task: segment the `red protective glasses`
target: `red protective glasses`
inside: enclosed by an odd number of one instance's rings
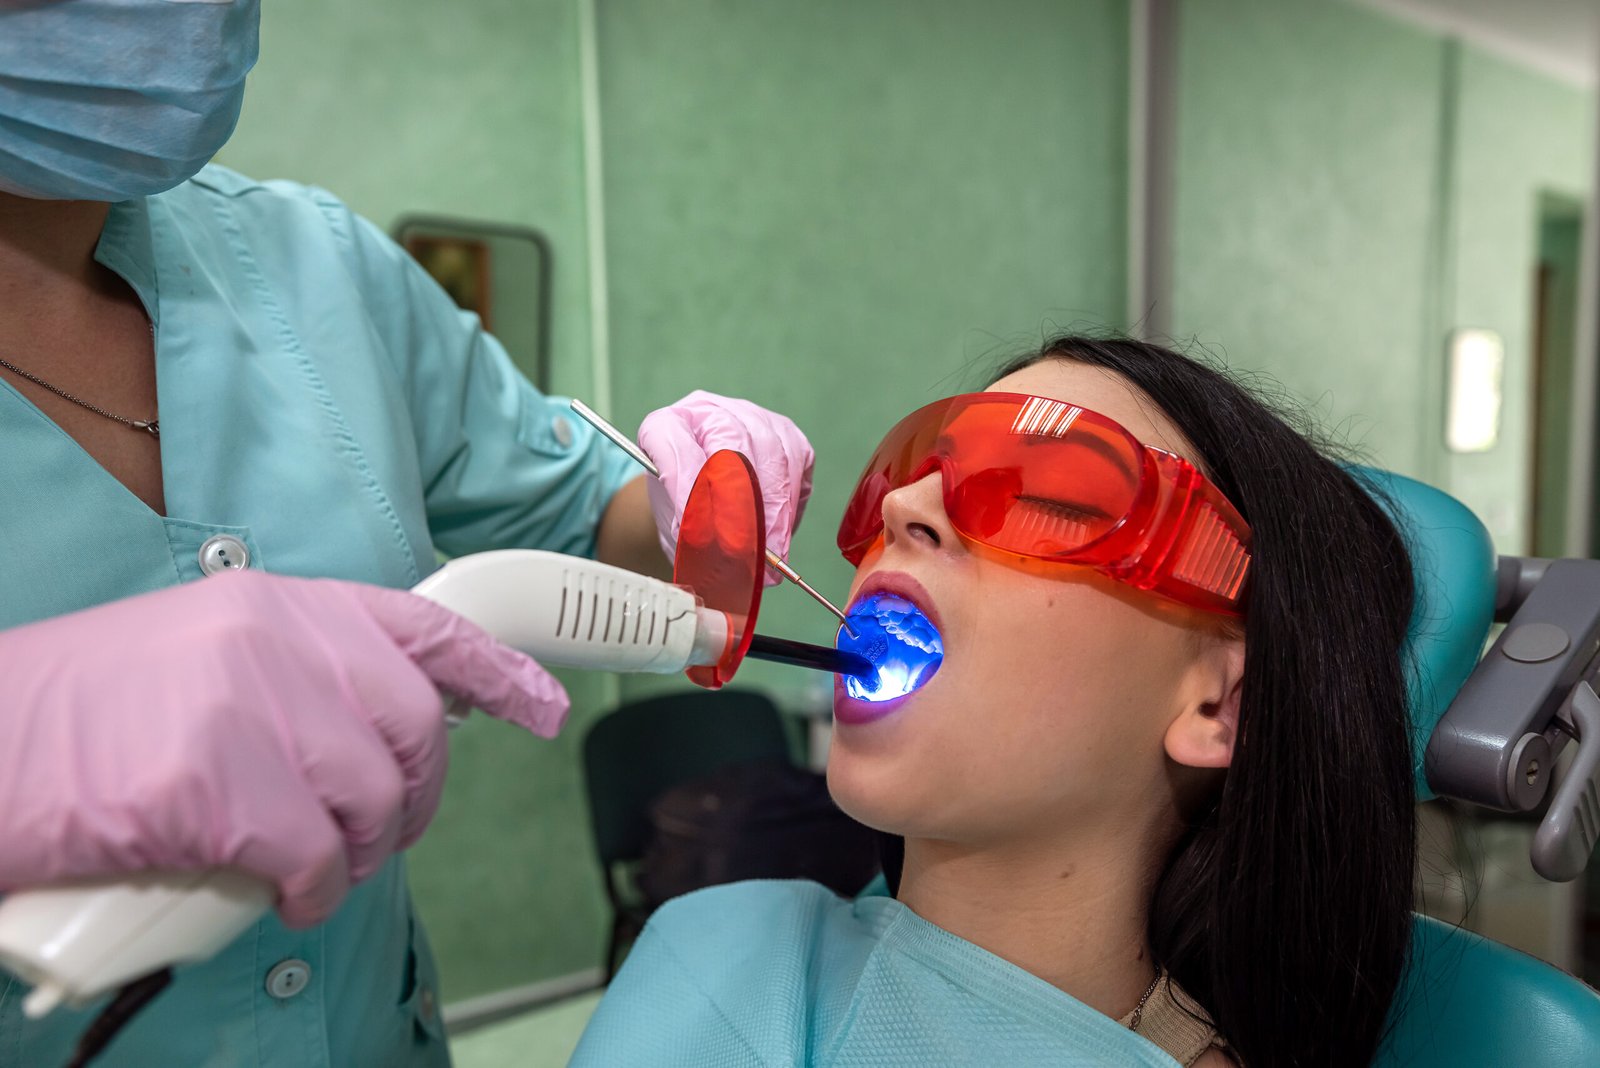
[[[837,543],[845,558],[857,566],[882,535],[884,498],[892,491],[940,472],[946,514],[961,536],[1000,551],[1060,564],[1091,567],[1120,581],[1197,608],[1237,616],[1250,560],[1250,529],[1230,503],[1193,464],[1174,454],[1142,444],[1116,421],[1063,401],[1014,393],[988,392],[958,395],[920,408],[892,428],[866,465],[841,521]]]

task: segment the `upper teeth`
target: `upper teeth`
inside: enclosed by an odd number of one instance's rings
[[[891,594],[879,594],[866,606],[885,631],[899,640],[924,652],[942,654],[942,638],[922,611],[910,600]]]

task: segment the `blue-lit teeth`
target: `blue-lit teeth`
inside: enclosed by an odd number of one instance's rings
[[[887,592],[870,596],[852,608],[849,617],[853,636],[841,626],[836,643],[839,649],[866,657],[878,667],[874,678],[845,677],[846,692],[852,698],[877,703],[904,696],[919,688],[937,672],[943,657],[942,639],[937,629],[915,603]]]

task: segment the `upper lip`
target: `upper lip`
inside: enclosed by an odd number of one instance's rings
[[[875,594],[886,593],[896,595],[914,603],[942,634],[943,626],[936,606],[931,596],[921,583],[909,574],[901,571],[878,571],[867,576],[852,599],[847,614],[852,614],[860,604]]]

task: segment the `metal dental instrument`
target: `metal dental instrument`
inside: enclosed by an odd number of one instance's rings
[[[581,400],[573,399],[570,403],[571,409],[643,467],[652,476],[659,477],[659,470],[650,458],[631,440]],[[845,614],[808,583],[784,561],[769,549],[765,551],[767,563],[783,577],[800,588],[837,618],[851,635],[855,634]]]

